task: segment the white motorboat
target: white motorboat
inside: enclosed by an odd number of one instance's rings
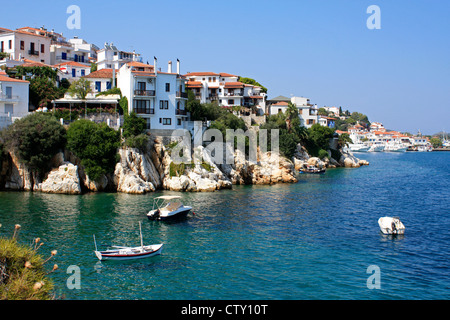
[[[369,150],[367,151],[370,152],[380,152],[384,151],[385,147],[385,145],[384,144],[375,142],[371,145]]]
[[[143,241],[141,228],[141,224],[139,221],[140,232],[141,246],[136,247],[116,246],[112,246],[110,250],[98,251],[96,241],[94,236],[95,251],[94,252],[99,260],[124,260],[141,259],[150,257],[161,254],[163,244],[157,244],[144,246]]]
[[[406,152],[408,148],[409,147],[401,143],[395,142],[387,142],[385,146],[385,147],[384,151],[391,152]]]
[[[380,229],[383,234],[394,235],[400,235],[404,234],[405,230],[405,227],[398,217],[382,217],[380,218],[379,218],[378,222]]]
[[[183,205],[180,200],[182,198],[179,196],[161,196],[154,199],[153,204],[153,208],[148,212],[147,216],[149,220],[165,220],[178,218],[185,217],[192,209],[192,207]]]
[[[349,144],[349,147],[352,152],[368,152],[370,148],[370,146],[362,142],[356,142],[358,143]]]

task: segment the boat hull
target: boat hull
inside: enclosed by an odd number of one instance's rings
[[[138,252],[130,254],[131,253],[124,253],[119,250],[98,251],[94,251],[96,256],[100,260],[109,260],[122,261],[129,260],[142,259],[152,257],[156,255],[160,255],[162,251],[163,244],[160,244],[151,246],[151,250],[146,251],[142,252]],[[135,249],[140,248],[139,246]]]
[[[378,220],[378,222],[379,226],[382,233],[388,235],[403,235],[405,232],[405,227],[401,221],[397,218],[387,217],[383,217]]]
[[[171,212],[166,214],[165,212],[162,212],[162,214],[157,214],[158,209],[154,210],[151,210],[147,215],[148,219],[154,221],[162,221],[180,219],[185,218],[192,209],[191,207],[184,207],[184,208],[176,210],[175,212]]]

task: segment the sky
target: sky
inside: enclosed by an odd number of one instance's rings
[[[91,1],[62,0],[58,1],[37,1],[23,0],[19,2],[0,0],[0,27],[12,29],[26,26],[52,29],[68,38],[77,36],[100,47],[106,42],[113,43],[121,50],[141,53],[144,62],[153,63],[153,56],[158,57],[158,67],[167,68],[167,61],[181,59],[181,73],[201,71],[224,72],[252,78],[268,88],[269,99],[279,95],[307,97],[318,106],[341,106],[343,110],[356,111],[366,114],[370,121],[382,122],[386,128],[404,132],[430,134],[442,131],[450,132],[450,9],[450,1],[444,0],[292,0],[250,0],[208,1],[203,0]],[[67,22],[71,15],[66,11],[71,4],[80,7],[80,29],[68,29]],[[373,12],[366,13],[369,5],[378,5],[380,29],[368,29],[367,21],[372,19]]]

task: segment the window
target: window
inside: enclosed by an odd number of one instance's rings
[[[165,125],[171,125],[171,118],[163,118],[162,120],[162,124]]]
[[[6,90],[6,97],[7,99],[11,99],[12,97],[12,87],[9,87],[9,86],[5,88]]]
[[[182,123],[182,119],[178,118],[177,121],[177,125],[179,125],[179,127]]]
[[[20,41],[20,50],[24,50],[25,46],[24,41]]]
[[[151,120],[152,119],[148,118],[146,120],[146,129],[149,130],[151,129]]]
[[[66,60],[67,58],[67,53],[66,52],[62,52],[61,54],[61,58],[62,60]]]
[[[10,40],[8,41],[9,45],[9,49],[12,49],[12,40]]]
[[[43,44],[41,44],[41,53],[45,53],[45,45]]]
[[[97,92],[101,92],[101,83],[100,81],[96,81],[95,84],[95,91]]]
[[[81,69],[81,76],[85,76],[85,70],[83,69]]]
[[[13,115],[14,111],[13,113],[13,104],[5,104],[5,113],[10,113],[8,114]]]
[[[208,80],[208,82],[211,82],[211,77],[209,77]]]
[[[146,83],[144,82],[138,82],[137,84],[138,90],[143,91],[147,90],[146,89]]]
[[[0,44],[0,52],[4,52],[4,41],[1,41]]]
[[[229,105],[233,105],[234,103],[234,99],[229,99],[228,102]]]
[[[160,100],[160,109],[168,109],[168,102],[170,101],[166,100]]]
[[[111,81],[107,81],[106,84],[106,89],[109,90],[111,89]]]
[[[165,86],[165,90],[166,92],[170,92],[170,83],[166,83]]]

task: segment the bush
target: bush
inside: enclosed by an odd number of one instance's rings
[[[88,176],[92,180],[97,181],[102,175],[113,172],[118,159],[117,149],[120,147],[120,138],[119,133],[109,127],[104,123],[99,124],[86,120],[77,120],[70,125],[67,134],[67,148],[81,159],[81,163],[84,167]]]
[[[14,151],[20,160],[22,162],[28,166],[31,170],[36,171],[41,174],[50,169],[50,160],[57,152],[65,147],[66,141],[66,131],[58,121],[50,115],[39,113],[34,113],[21,119],[17,120],[10,126],[6,130],[4,134],[5,143],[9,149]]]
[[[127,114],[124,115],[123,134],[124,137],[126,138],[139,135],[145,131],[146,127],[146,120],[143,118],[137,116],[135,112],[131,112],[129,115]]]
[[[329,158],[329,155],[327,151],[323,149],[320,149],[318,153],[318,158],[322,159],[322,160],[326,158]]]
[[[148,151],[148,146],[149,136],[145,134],[141,134],[136,136],[132,136],[126,139],[125,144],[127,147],[139,149],[142,153]]]
[[[28,246],[22,245],[17,242],[18,231],[21,225],[16,225],[13,238],[0,238],[0,300],[49,300],[54,298],[52,292],[54,285],[47,275],[59,267],[55,264],[50,272],[46,272],[45,265],[57,252],[52,250],[51,255],[48,259],[44,260],[37,252],[42,245],[39,238],[34,239],[32,246]]]

